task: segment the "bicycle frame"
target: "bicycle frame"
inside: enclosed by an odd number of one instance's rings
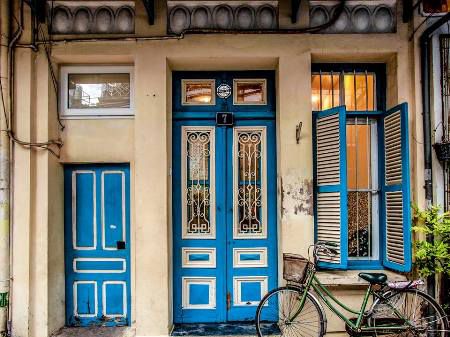
[[[304,286],[304,291],[301,299],[300,300],[300,306],[298,311],[294,314],[293,319],[294,319],[300,314],[306,299],[307,292],[312,288],[329,309],[354,330],[360,332],[382,330],[388,329],[393,330],[404,330],[412,326],[406,318],[394,307],[387,303],[397,317],[403,320],[408,325],[384,325],[376,327],[366,327],[362,326],[364,316],[366,312],[367,305],[370,297],[373,296],[379,299],[385,299],[378,293],[373,290],[371,285],[369,285],[365,293],[360,309],[356,310],[350,308],[336,298],[320,281],[316,276],[316,270],[313,268],[308,276],[306,284]],[[354,323],[348,318],[338,309],[339,307],[350,313],[357,315],[356,322]]]

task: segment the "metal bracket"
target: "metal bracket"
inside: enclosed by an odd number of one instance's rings
[[[296,125],[296,143],[299,144],[301,135],[302,125],[304,123],[300,122],[298,123],[300,124]]]
[[[302,0],[291,0],[291,21],[293,24],[297,23],[298,15],[299,17],[299,12],[301,1]]]
[[[146,10],[148,18],[148,21],[149,25],[154,25],[155,19],[155,0],[142,0]]]

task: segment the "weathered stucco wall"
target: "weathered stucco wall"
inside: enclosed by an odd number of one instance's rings
[[[25,48],[17,51],[17,93],[16,132],[19,137],[40,140],[60,136],[64,142],[60,160],[43,151],[32,151],[14,146],[14,239],[12,313],[14,337],[45,336],[64,325],[65,306],[64,301],[63,187],[62,164],[90,162],[129,162],[131,167],[132,299],[132,324],[139,336],[168,335],[172,322],[171,303],[171,187],[169,174],[171,166],[171,100],[170,83],[172,70],[213,70],[273,69],[277,74],[277,128],[279,252],[291,252],[306,255],[308,246],[313,243],[312,190],[312,133],[310,73],[312,62],[386,62],[388,71],[388,106],[405,101],[410,103],[410,139],[414,200],[422,201],[421,146],[412,139],[420,139],[420,115],[416,114],[413,81],[417,81],[412,62],[415,58],[408,42],[407,27],[400,25],[396,35],[230,35],[186,36],[183,40],[71,43],[54,45],[52,53],[55,68],[63,64],[133,64],[135,68],[135,118],[122,119],[64,120],[65,129],[59,132],[55,117],[56,100],[51,86],[48,68],[42,49],[37,54]],[[162,34],[166,31],[163,15],[158,15],[157,26],[149,28],[142,10],[136,20],[138,34]],[[343,290],[338,293],[346,301],[356,305],[355,293]],[[330,316],[329,331],[343,331],[343,325]],[[299,121],[303,123],[300,143],[296,143],[295,128]]]

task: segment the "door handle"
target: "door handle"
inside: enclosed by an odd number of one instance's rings
[[[116,244],[116,246],[118,250],[122,250],[126,249],[126,245],[125,241],[117,241]]]

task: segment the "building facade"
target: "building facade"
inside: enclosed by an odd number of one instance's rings
[[[13,71],[6,74],[12,86],[3,86],[6,113],[11,137],[11,193],[9,325],[12,336],[49,336],[64,327],[125,326],[135,336],[168,336],[178,324],[252,321],[258,302],[265,293],[283,283],[282,266],[283,253],[308,254],[308,247],[318,240],[332,241],[339,245],[339,255],[323,260],[320,278],[344,302],[356,306],[367,284],[357,276],[360,270],[382,270],[395,280],[405,279],[412,267],[411,202],[425,207],[424,162],[418,35],[428,24],[413,33],[424,17],[418,12],[404,23],[402,0],[346,1],[341,10],[339,2],[229,1],[72,1],[5,3],[1,17],[9,22],[8,41],[17,34],[17,40],[1,52],[13,53]],[[344,334],[345,326],[330,314],[327,333]],[[343,11],[331,26],[316,31],[303,28],[320,26],[333,18],[337,10]]]

